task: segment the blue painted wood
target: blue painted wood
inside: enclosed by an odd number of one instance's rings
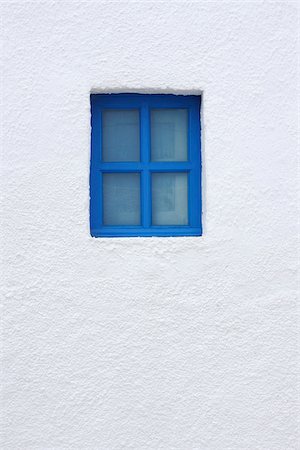
[[[201,216],[202,212],[201,195],[201,132],[200,115],[201,97],[195,96],[148,94],[91,94],[91,125],[92,129],[91,146],[90,181],[90,227],[92,236],[97,237],[170,236],[197,236],[202,235],[202,225]],[[113,172],[141,172],[141,226],[103,226],[102,217],[102,173],[110,173]],[[140,150],[141,160],[137,162],[118,162],[104,163],[101,158],[102,144],[101,112],[106,109],[140,109]],[[188,127],[188,162],[150,162],[151,147],[150,108],[184,108],[188,109],[189,122]],[[151,226],[151,210],[152,206],[151,191],[151,176],[152,172],[188,172],[188,208],[189,226]]]
[[[142,176],[142,189],[141,193],[142,213],[142,224],[144,229],[148,229],[151,225],[151,204],[149,198],[151,201],[151,185],[149,165],[150,157],[150,117],[148,103],[143,100],[141,108],[141,154]]]

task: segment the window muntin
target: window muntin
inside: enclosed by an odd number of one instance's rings
[[[193,96],[127,94],[95,94],[91,96],[92,120],[92,139],[90,189],[90,216],[91,234],[96,237],[115,236],[178,236],[201,235],[201,176],[200,131],[200,97]]]

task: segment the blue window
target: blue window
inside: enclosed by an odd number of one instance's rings
[[[92,94],[91,98],[92,134],[90,185],[90,219],[91,235],[95,237],[150,236],[197,236],[202,234],[201,219],[201,151],[200,128],[200,96],[125,94]]]

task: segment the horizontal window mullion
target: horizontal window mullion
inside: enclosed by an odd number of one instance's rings
[[[96,166],[93,166],[93,170],[108,171],[140,171],[144,170],[157,171],[163,172],[174,171],[189,171],[195,169],[195,165],[191,163],[179,163],[151,163],[147,164],[139,163],[102,163]]]
[[[135,170],[139,171],[147,169],[151,171],[187,171],[192,170],[196,168],[195,164],[188,162],[150,162],[149,164],[132,162],[132,163],[123,162],[103,163],[96,164],[92,164],[91,168],[94,170],[109,171],[124,171],[128,170],[131,171],[135,171]]]

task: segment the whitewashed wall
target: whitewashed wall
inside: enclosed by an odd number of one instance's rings
[[[4,412],[3,449],[74,449],[285,450],[296,449],[295,332],[296,158],[296,3],[287,2],[63,2],[2,3],[4,38],[3,128],[4,134],[4,209],[3,242],[5,260],[4,369],[2,408]],[[197,238],[152,238],[92,239],[89,234],[90,92],[129,92],[198,93],[203,90],[204,236]]]

